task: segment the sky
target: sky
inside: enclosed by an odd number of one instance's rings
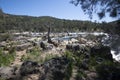
[[[90,20],[88,16],[89,15],[85,15],[80,7],[81,6],[77,6],[77,7],[70,3],[70,0],[0,0],[0,7],[2,8],[3,12],[11,14],[20,15],[36,16],[38,17],[41,16],[50,16],[62,19],[78,20]],[[100,21],[112,22],[110,21],[116,20],[108,17],[105,18]],[[96,15],[94,16],[92,21],[96,21],[95,20],[99,21],[99,19]]]

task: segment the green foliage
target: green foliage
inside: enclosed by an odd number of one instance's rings
[[[96,58],[92,57],[91,56],[89,63],[89,70],[93,70],[94,71],[96,66],[99,64],[96,62]]]
[[[69,80],[72,74],[73,66],[74,66],[73,61],[73,57],[74,59],[72,52],[66,51],[64,54],[64,55],[69,61],[69,63],[65,74],[66,74],[65,80]]]
[[[85,13],[89,15],[90,18],[92,18],[94,14],[94,13],[98,14],[99,18],[101,19],[106,16],[107,13],[109,13],[109,16],[112,17],[116,17],[116,18],[120,17],[119,12],[120,7],[116,7],[116,6],[120,6],[120,0],[109,0],[111,1],[105,0],[71,0],[71,3],[75,5],[76,6],[80,4],[81,6],[81,7]]]
[[[46,58],[43,58],[42,63],[43,63],[53,58],[58,57],[57,53],[56,55],[54,54],[48,54],[44,57]]]
[[[21,61],[31,60],[36,61],[38,60],[41,53],[39,49],[39,48],[36,47],[34,48],[29,52],[28,51],[27,55],[23,55],[21,58]]]
[[[87,76],[84,72],[79,69],[76,76],[76,80],[82,80],[82,79],[87,77]]]
[[[118,80],[120,77],[120,64],[119,63],[115,63],[111,61],[104,61],[103,63],[96,66],[96,70],[98,74],[100,79],[105,80]]]
[[[6,14],[2,12],[2,14],[0,14],[0,33],[11,31],[31,31],[40,32],[44,32],[48,30],[48,26],[51,27],[52,32],[62,32],[60,31],[64,32],[69,31],[69,32],[82,31],[92,32],[93,31],[102,31],[110,33],[114,33],[118,34],[119,32],[117,27],[119,27],[117,21],[110,23],[106,23],[104,22],[100,24],[101,23],[96,23],[96,22],[94,23],[89,21],[85,21],[71,20],[60,19],[52,17],[47,16],[39,17],[23,16],[19,16]],[[0,38],[0,39],[5,40],[1,38]]]
[[[30,31],[43,32],[48,30],[48,26],[52,28],[50,29],[54,32],[58,32],[71,31],[69,32],[74,31],[92,31],[97,30],[95,29],[99,27],[96,27],[100,25],[99,24],[93,23],[89,21],[85,21],[71,20],[60,19],[52,17],[47,16],[39,17],[22,16],[19,16],[11,15],[3,13],[2,15],[1,13],[0,22],[0,32],[6,32],[11,30],[12,31]],[[5,16],[6,15],[8,16]]]
[[[15,56],[15,52],[11,52],[5,53],[4,54],[3,49],[0,49],[0,66],[8,66],[13,60],[14,62]]]
[[[73,61],[70,61],[67,68],[66,73],[66,75],[65,80],[69,80],[72,75],[73,65],[74,67]]]
[[[24,55],[23,55],[20,60],[22,61],[26,61],[28,58]]]
[[[43,63],[55,57],[59,57],[58,56],[57,54],[44,54],[46,53],[42,54],[41,50],[37,47],[33,48],[29,53],[28,51],[27,55],[23,55],[21,59],[21,61],[25,61],[29,60],[41,63]]]
[[[1,80],[5,80],[7,79],[1,78],[0,79]]]
[[[63,54],[70,60],[74,59],[73,58],[73,53],[69,51],[67,51]]]
[[[79,69],[78,70],[76,77],[76,80],[80,80],[85,79],[88,77],[86,73],[85,74],[84,69],[87,69],[89,71],[93,71],[97,73],[99,75],[95,77],[98,78],[101,80],[118,80],[120,77],[119,78],[120,74],[120,64],[112,61],[112,60],[107,59],[104,57],[100,57],[99,55],[91,56],[90,56],[86,58],[86,53],[87,49],[86,51],[82,52],[81,51],[73,52],[66,51],[64,55],[69,59],[72,61],[72,65],[71,63],[68,68],[69,71],[67,71],[68,75],[67,74],[65,79],[68,80],[70,79],[72,72],[73,66],[75,66]],[[86,60],[85,64],[87,64],[85,67],[87,66],[89,68],[84,68],[83,64],[84,62],[84,60]],[[101,53],[101,56],[104,56],[104,54],[102,55]],[[89,50],[88,51],[89,53]]]

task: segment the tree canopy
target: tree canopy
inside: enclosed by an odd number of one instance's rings
[[[115,18],[120,19],[120,0],[71,0],[71,3],[75,5],[75,6],[80,5],[82,9],[85,13],[89,15],[90,19],[91,18],[93,17],[93,13],[97,13],[100,19],[101,19],[107,15],[105,14],[109,14],[110,17],[114,17]]]

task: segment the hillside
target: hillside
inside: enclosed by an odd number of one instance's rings
[[[52,31],[57,32],[76,31],[94,31],[98,30],[98,31],[101,29],[97,29],[101,27],[97,27],[101,25],[97,23],[93,23],[89,21],[85,21],[71,20],[60,19],[52,17],[47,16],[37,17],[25,16],[15,15],[7,14],[3,12],[2,11],[1,9],[0,14],[0,32],[4,32],[8,30],[10,31],[11,30],[26,31],[36,31],[38,32],[47,31],[47,27],[50,26],[52,29]]]

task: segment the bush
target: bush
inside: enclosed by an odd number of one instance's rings
[[[41,54],[39,49],[36,47],[31,50],[32,51],[27,52],[27,55],[23,55],[21,58],[21,61],[26,61],[30,60],[37,61],[37,60],[40,55]]]
[[[63,54],[65,54],[65,56],[69,61],[68,67],[67,68],[66,73],[65,76],[66,74],[65,80],[69,80],[72,75],[72,72],[74,64],[73,59],[74,57],[72,52],[68,51],[67,51]]]
[[[73,56],[72,52],[68,51],[67,51],[64,53],[65,57],[66,57],[71,60],[72,58],[73,60]]]
[[[105,80],[116,80],[120,79],[120,66],[118,62],[116,65],[116,63],[109,61],[105,61],[104,63],[97,65],[96,70],[98,74],[100,79]]]
[[[28,60],[37,62],[42,63],[43,63],[55,57],[59,57],[58,56],[57,54],[47,54],[43,56],[41,55],[43,55],[38,47],[36,47],[27,52],[27,55],[23,55],[21,59],[21,61],[28,61]]]
[[[73,65],[73,61],[70,61],[69,63],[66,71],[66,75],[65,80],[69,80],[72,75]]]
[[[15,52],[11,53],[6,53],[6,55],[3,51],[3,49],[0,49],[0,66],[8,66],[13,60],[14,62],[15,56]]]
[[[47,54],[44,59],[43,57],[41,60],[42,64],[43,63],[53,58],[59,57],[57,56],[59,55],[51,54]]]
[[[76,77],[76,80],[85,80],[82,78],[86,78],[88,76],[82,71],[78,70]]]

